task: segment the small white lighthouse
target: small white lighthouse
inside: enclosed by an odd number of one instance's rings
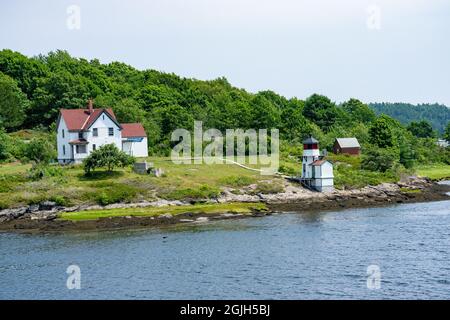
[[[308,187],[321,192],[326,191],[332,191],[334,188],[334,184],[333,165],[329,161],[322,159],[324,158],[320,155],[319,146],[319,142],[311,136],[303,141],[303,149],[304,147],[302,162],[302,169],[301,182]]]

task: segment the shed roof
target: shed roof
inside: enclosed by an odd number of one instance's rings
[[[349,138],[336,138],[337,143],[338,143],[341,148],[360,148],[360,145],[357,139],[353,137]]]
[[[125,124],[121,124],[123,129],[122,132],[122,137],[124,138],[141,137],[145,137],[147,136],[145,131],[141,123],[123,123]]]

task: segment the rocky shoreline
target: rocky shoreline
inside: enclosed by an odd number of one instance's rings
[[[368,186],[360,189],[348,190],[338,190],[328,193],[321,193],[310,191],[298,185],[286,182],[282,193],[270,194],[235,194],[229,190],[225,190],[219,198],[202,200],[203,203],[262,202],[267,205],[268,211],[255,211],[250,214],[222,213],[212,214],[198,214],[189,212],[189,207],[193,201],[175,201],[161,200],[150,202],[112,204],[104,207],[96,205],[92,206],[62,207],[47,201],[39,204],[21,208],[7,209],[0,211],[0,231],[50,232],[55,231],[79,231],[126,228],[136,228],[171,225],[182,223],[198,223],[210,220],[225,219],[237,219],[247,217],[258,217],[284,211],[306,212],[311,211],[381,206],[390,204],[449,200],[450,185],[442,185],[425,178],[412,177],[398,183],[387,183],[376,186]],[[95,220],[71,221],[58,219],[59,214],[63,212],[83,211],[105,209],[155,207],[163,207],[165,206],[186,206],[186,213],[175,215],[165,214],[155,217],[139,217],[131,216],[104,218]]]

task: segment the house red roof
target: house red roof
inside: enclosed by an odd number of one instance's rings
[[[116,118],[111,108],[105,109],[93,109],[91,114],[88,109],[61,109],[60,112],[67,126],[69,131],[75,131],[88,129],[97,118],[104,112],[110,116],[112,120],[120,126],[117,122]]]
[[[126,124],[121,124],[123,129],[122,130],[122,138],[142,137],[146,137],[147,136],[142,124],[138,123],[124,123]]]

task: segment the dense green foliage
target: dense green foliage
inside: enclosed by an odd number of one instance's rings
[[[369,130],[369,137],[370,135],[369,142],[381,148],[392,147],[394,143],[393,140],[393,135],[392,130],[390,125],[389,127],[388,121],[383,117],[379,117],[371,126]]]
[[[402,124],[407,125],[413,121],[424,120],[430,123],[434,129],[442,133],[443,133],[450,119],[450,108],[439,104],[424,104],[414,105],[406,103],[372,103],[368,105],[378,114],[386,114],[400,121]]]
[[[366,170],[375,171],[385,172],[393,167],[398,157],[396,154],[395,150],[386,149],[380,148],[368,148],[362,158],[361,164],[361,168]]]
[[[25,113],[29,103],[25,95],[18,86],[17,82],[10,77],[0,72],[0,126],[10,131],[18,128],[22,125],[25,118]]]
[[[367,154],[363,166],[369,170],[395,170],[399,165],[411,169],[415,164],[450,163],[449,151],[436,145],[434,128],[442,132],[450,119],[450,112],[445,106],[433,105],[411,106],[407,104],[373,104],[369,106],[356,99],[351,99],[339,105],[322,95],[315,94],[303,100],[296,98],[288,99],[271,91],[253,93],[234,87],[224,78],[207,81],[183,78],[176,75],[150,70],[138,70],[125,64],[117,62],[102,64],[97,60],[75,59],[66,52],[58,51],[30,58],[10,50],[2,50],[0,54],[0,90],[7,93],[8,100],[7,107],[0,110],[0,126],[4,129],[0,133],[0,161],[17,159],[49,162],[54,146],[54,130],[59,108],[79,108],[85,105],[88,98],[94,98],[95,107],[112,107],[120,122],[142,122],[149,138],[149,152],[153,155],[168,155],[171,149],[170,134],[176,128],[192,129],[194,120],[203,121],[203,129],[216,128],[223,132],[229,128],[255,129],[264,128],[278,128],[280,132],[282,157],[292,157],[298,159],[302,151],[302,139],[311,134],[320,141],[320,148],[331,150],[336,137],[357,137],[362,147],[362,153]],[[46,139],[52,143],[45,144],[40,140],[24,142],[16,133],[5,134],[18,129],[33,129],[33,133],[48,131]],[[281,170],[293,175],[298,165],[282,163]],[[86,165],[88,171],[98,166],[98,161],[90,157]],[[46,152],[41,155],[36,151],[45,147]],[[382,162],[374,166],[374,160]],[[430,123],[425,122],[420,119],[428,119]],[[446,135],[450,137],[450,128]]]
[[[369,106],[356,99],[351,98],[349,101],[342,103],[342,108],[349,114],[350,118],[351,121],[356,122],[365,123],[369,123],[375,120],[376,118],[375,112],[368,107]]]
[[[446,127],[444,135],[444,139],[447,139],[445,140],[450,141],[450,122],[449,122]]]
[[[431,138],[436,136],[435,132],[433,130],[432,126],[427,121],[423,120],[422,121],[416,122],[414,121],[409,124],[407,128],[415,137],[422,138]]]
[[[27,144],[25,149],[24,154],[27,159],[38,163],[42,163],[46,164],[50,163],[50,162],[57,157],[56,150],[53,143],[47,139],[43,138],[34,138]]]

